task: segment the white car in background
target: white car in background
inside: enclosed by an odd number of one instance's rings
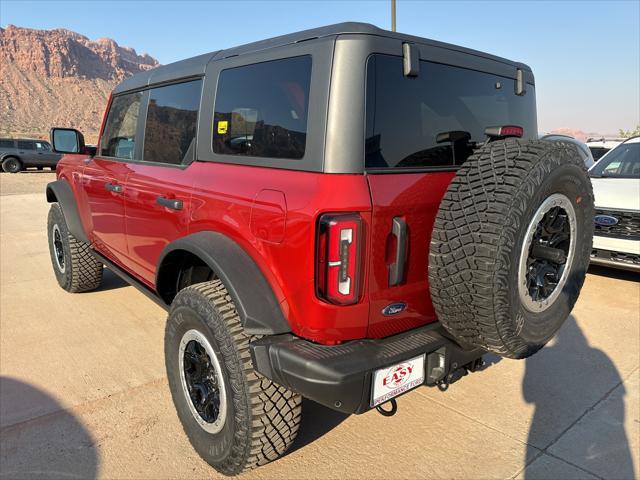
[[[640,271],[640,137],[633,137],[621,143],[606,154],[589,170],[595,197],[596,214],[594,218],[595,225],[591,263],[638,271]]]
[[[624,141],[624,139],[614,138],[588,138],[586,142],[587,147],[589,148],[593,156],[595,162],[596,162],[612,149],[614,148]]]

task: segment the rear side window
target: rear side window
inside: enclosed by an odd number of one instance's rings
[[[31,141],[20,141],[20,139],[17,143],[18,145],[18,149],[27,150],[34,150],[35,148],[35,142]]]
[[[101,141],[100,150],[100,155],[130,160],[134,159],[136,141],[137,123],[142,95],[141,91],[134,93],[116,96],[112,102],[107,119]]]
[[[228,69],[221,72],[216,95],[213,131],[213,151],[222,154],[294,159],[299,159],[304,156],[307,130],[307,120],[312,61],[310,56],[302,56]]]
[[[15,146],[14,140],[2,139],[0,141],[0,148],[14,148]]]
[[[194,158],[198,113],[200,103],[202,84],[202,80],[198,80],[152,89],[150,91],[149,102],[146,120],[143,161],[173,164],[181,164],[191,162]]]
[[[514,91],[514,79],[421,60],[419,77],[411,78],[403,76],[403,58],[380,54],[370,56],[367,65],[367,86],[366,169],[453,167],[463,164],[478,144],[486,140],[484,129],[491,126],[516,125],[523,127],[525,137],[532,138],[537,136],[534,87],[528,84],[525,96],[517,96]]]
[[[601,147],[589,147],[591,151],[594,161],[598,161],[603,155],[609,151],[609,149]]]

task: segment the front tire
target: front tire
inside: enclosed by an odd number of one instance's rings
[[[103,272],[103,265],[95,257],[87,244],[78,240],[69,232],[62,210],[58,204],[54,203],[50,208],[47,225],[50,255],[54,272],[59,285],[65,290],[72,293],[84,292],[96,289],[101,283]]]
[[[226,475],[235,475],[279,458],[292,444],[297,434],[301,417],[301,396],[262,377],[253,367],[249,347],[250,336],[245,333],[234,304],[221,280],[213,280],[187,287],[179,292],[172,304],[165,329],[165,361],[171,394],[184,430],[197,453],[218,471]]]
[[[17,158],[13,157],[8,157],[3,160],[2,164],[2,168],[4,172],[11,173],[16,173],[20,172],[23,168],[21,161]]]

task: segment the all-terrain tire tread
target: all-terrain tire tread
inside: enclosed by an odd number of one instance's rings
[[[518,320],[514,323],[509,315],[508,293],[515,285],[509,285],[508,276],[514,249],[519,249],[516,237],[530,200],[535,192],[552,170],[564,163],[572,163],[586,172],[583,162],[571,143],[514,139],[488,143],[473,154],[457,172],[441,202],[435,221],[430,245],[429,264],[429,280],[432,301],[439,319],[445,328],[458,340],[507,357],[522,358],[530,355],[539,348],[523,344],[517,336]],[[584,250],[575,254],[583,258],[590,254]],[[572,301],[576,300],[582,280]]]
[[[64,289],[72,293],[77,293],[90,291],[98,288],[101,283],[103,274],[103,265],[93,254],[89,245],[75,238],[69,231],[65,221],[63,212],[59,205],[55,203],[51,207],[48,224],[49,235],[51,231],[54,223],[58,223],[61,235],[67,239],[69,251],[69,258],[65,259],[68,263],[68,274],[61,285]],[[53,257],[53,253],[51,253],[54,270],[57,268]]]
[[[249,418],[244,418],[245,412],[240,408],[235,408],[236,426],[236,445],[243,446],[232,453],[223,465],[215,465],[218,470],[229,475],[235,475],[273,461],[286,452],[296,438],[301,418],[301,396],[273,382],[259,374],[254,368],[248,343],[255,338],[246,334],[232,299],[222,282],[218,278],[210,281],[192,285],[181,291],[177,296],[182,297],[192,291],[199,293],[214,307],[223,323],[223,329],[216,328],[211,319],[207,320],[224,356],[234,356],[241,367],[240,375],[229,375],[233,392],[246,392]],[[225,362],[229,368],[234,362]]]

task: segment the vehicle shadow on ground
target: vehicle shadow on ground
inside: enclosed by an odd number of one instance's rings
[[[593,409],[594,405],[609,388],[613,388],[622,382],[620,375],[610,358],[601,350],[591,347],[574,317],[570,315],[554,340],[538,354],[527,358],[523,383],[523,396],[526,402],[534,404],[535,410],[528,435],[525,464],[529,465],[541,452],[554,444],[571,427],[576,429],[575,422]],[[615,395],[610,395],[598,406],[605,408],[605,421],[603,425],[590,418],[595,427],[587,431],[575,430],[583,434],[568,446],[565,441],[562,449],[569,448],[571,453],[567,460],[596,474],[602,475],[602,471],[609,472],[616,478],[634,478],[632,457],[624,425],[625,414],[624,389],[620,395],[617,389]],[[526,479],[537,478],[538,473],[527,468],[524,473]],[[555,477],[563,479],[564,470],[555,473]],[[585,399],[594,399],[590,406],[585,408]],[[602,390],[602,395],[593,393]],[[558,430],[558,426],[563,426],[563,430]],[[554,471],[549,472],[552,479]]]
[[[129,286],[129,284],[117,275],[107,268],[104,268],[102,281],[99,287],[95,290],[96,292],[113,290]]]
[[[338,412],[308,399],[303,398],[302,403],[302,418],[298,435],[291,447],[287,452],[285,456],[290,454],[298,450],[315,441],[332,430],[349,417],[349,415],[344,413]]]
[[[588,271],[589,274],[597,275],[619,280],[640,282],[640,272],[635,272],[627,270],[617,269],[596,265],[590,265]]]
[[[92,435],[76,416],[64,409],[62,405],[51,396],[43,391],[17,379],[0,376],[0,467],[0,479],[31,479],[72,478],[93,479],[97,477],[99,458]]]

